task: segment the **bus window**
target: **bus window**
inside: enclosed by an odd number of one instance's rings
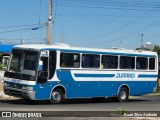
[[[48,64],[49,52],[47,51],[42,51],[41,54],[39,62],[38,71],[38,82],[41,82],[42,78],[45,79],[46,82],[48,78]]]
[[[60,56],[60,67],[64,67],[64,68],[68,67],[75,68],[79,68],[80,66],[80,54],[74,53],[61,53]]]
[[[45,73],[47,74],[44,74],[44,77],[47,77],[48,75],[48,57],[41,57],[42,65],[42,71]]]
[[[22,60],[23,56],[22,54],[13,54],[10,66],[10,71],[20,72],[21,71],[20,68],[21,63],[22,65],[22,62],[23,58]]]
[[[117,69],[118,67],[118,56],[104,55],[102,55],[102,67],[103,65],[102,69]]]
[[[121,56],[120,59],[120,69],[134,69],[135,67],[135,57],[133,57]]]
[[[83,54],[82,57],[82,67],[85,68],[99,68],[100,66],[100,56],[99,55],[87,54]]]
[[[149,70],[155,70],[155,58],[149,58]]]
[[[24,68],[22,69],[27,70],[36,70],[36,66],[37,58],[36,60],[37,56],[34,54],[29,52],[25,54],[24,64]]]
[[[42,71],[43,61],[40,60],[39,62],[38,71]]]
[[[49,60],[49,79],[51,79],[54,75],[56,68],[56,51],[50,51]]]
[[[140,69],[144,70],[148,69],[148,58],[142,57],[137,57],[136,60],[136,69]]]

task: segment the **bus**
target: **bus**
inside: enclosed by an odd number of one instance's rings
[[[157,86],[158,68],[158,55],[154,52],[138,50],[116,49],[105,49],[91,48],[75,47],[65,44],[43,45],[40,44],[36,45],[28,44],[30,45],[22,45],[14,46],[12,50],[11,57],[8,67],[4,75],[4,94],[18,97],[33,101],[40,100],[49,100],[53,104],[58,104],[63,102],[67,99],[86,98],[105,98],[109,97],[116,98],[119,102],[124,102],[128,100],[129,96],[138,96],[154,92]]]

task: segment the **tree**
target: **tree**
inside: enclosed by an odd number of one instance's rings
[[[160,46],[156,45],[155,46],[153,50],[155,52],[157,52],[159,60],[159,74],[158,72],[159,76],[160,77]],[[160,84],[159,86],[160,82],[160,78],[159,78],[157,81],[157,90],[160,90]]]
[[[153,50],[155,53],[156,51],[159,57],[160,55],[160,46],[156,45],[155,46]]]

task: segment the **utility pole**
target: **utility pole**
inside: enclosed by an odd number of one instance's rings
[[[52,24],[53,26],[52,22],[53,24],[52,15],[52,0],[48,0],[48,17],[47,30],[47,43],[48,45],[52,45]]]
[[[25,44],[23,42],[23,38],[21,38],[21,44]]]
[[[64,32],[62,27],[62,43],[64,43]]]
[[[122,46],[127,44],[122,41],[124,40],[120,40],[120,47],[122,48],[124,47]]]
[[[145,34],[141,34],[141,46],[142,50],[144,46],[143,43],[143,35]]]

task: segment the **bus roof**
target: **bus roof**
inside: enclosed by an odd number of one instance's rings
[[[86,53],[91,52],[96,52],[101,53],[105,52],[106,54],[106,52],[117,53],[117,54],[121,53],[136,54],[152,55],[157,56],[157,53],[155,52],[150,51],[138,50],[130,50],[122,48],[113,48],[109,49],[95,48],[79,47],[76,47],[68,45],[68,44],[57,43],[53,45],[39,44],[27,44],[14,46],[13,48],[20,49],[27,49],[42,50],[56,50],[72,52],[88,52]]]

